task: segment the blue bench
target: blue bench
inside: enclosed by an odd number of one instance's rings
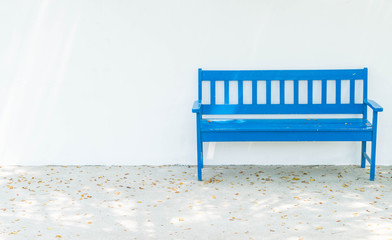
[[[269,141],[362,141],[361,168],[366,167],[366,159],[370,164],[370,180],[374,180],[375,173],[377,123],[377,113],[383,111],[382,107],[367,97],[367,68],[362,69],[322,70],[238,70],[198,70],[198,100],[194,102],[192,112],[196,113],[197,127],[197,164],[198,180],[202,180],[203,156],[203,142]],[[241,119],[233,118],[225,119],[208,117],[203,115],[236,115],[240,114],[360,114],[358,118],[300,119]],[[356,99],[356,86],[362,83],[363,95],[360,100]],[[219,103],[216,94],[219,84],[224,93]],[[370,158],[366,152],[366,141],[372,141]],[[373,110],[372,124],[367,117],[367,106]],[[208,103],[202,101],[202,96],[208,96],[210,100]],[[319,94],[314,93],[317,82]],[[210,88],[203,94],[203,83],[205,83],[205,89]],[[291,86],[291,100],[289,93],[287,86]],[[345,90],[346,94],[343,100],[341,92]],[[231,99],[233,95],[238,95],[237,99]],[[331,101],[327,92],[333,96]],[[341,88],[345,80],[345,89]],[[272,92],[272,84],[275,87]],[[249,93],[245,99],[245,97],[245,93]]]

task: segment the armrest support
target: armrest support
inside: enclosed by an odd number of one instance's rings
[[[372,100],[365,99],[364,102],[367,105],[371,108],[374,110],[372,111],[378,112],[382,112],[383,110],[383,109],[379,104]]]
[[[192,112],[195,113],[200,113],[201,109],[201,102],[202,101],[198,100],[196,101],[195,101],[192,108]]]

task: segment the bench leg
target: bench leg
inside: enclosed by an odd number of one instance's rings
[[[366,159],[364,153],[366,153],[366,141],[362,141],[362,150],[361,154],[362,152],[361,157],[361,168],[365,168],[366,166]]]
[[[198,138],[197,145],[197,166],[198,180],[201,181],[202,181],[202,176],[203,160],[202,144],[203,144]]]
[[[373,139],[372,143],[371,152],[371,157],[370,174],[370,180],[373,181],[374,181],[375,177],[375,169],[376,165],[375,167],[376,155],[376,139]]]
[[[371,161],[370,168],[370,180],[373,181],[374,181],[375,176],[375,172],[376,164],[375,166],[376,158],[376,149],[377,131],[377,112],[375,111],[373,111],[373,120],[372,118],[373,124],[373,128],[372,141],[371,152],[371,156],[370,163]]]
[[[203,146],[203,142],[201,142],[201,168],[204,168],[204,155]]]

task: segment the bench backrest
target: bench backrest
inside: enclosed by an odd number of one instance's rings
[[[364,114],[364,109],[363,99],[367,99],[367,68],[362,69],[322,70],[208,70],[199,69],[198,75],[199,79],[198,85],[198,97],[201,102],[202,96],[209,95],[210,102],[202,101],[202,114]],[[224,88],[223,101],[217,105],[216,96],[218,82]],[[362,100],[355,102],[356,85],[362,82],[363,93]],[[343,103],[341,97],[343,80],[345,82],[346,98],[349,93],[349,100]],[[252,96],[247,98],[252,100],[245,103],[244,92],[245,84]],[[318,91],[317,95],[322,98],[314,101],[314,91],[317,80]],[[203,94],[203,83],[209,83],[209,90]],[[272,97],[270,94],[279,95],[278,102],[271,102]],[[327,94],[331,94],[335,96],[335,101],[327,101]],[[299,97],[300,83],[302,88],[301,97],[308,101],[299,101]],[[233,95],[238,96],[236,101],[230,101]],[[291,94],[286,93],[289,85],[291,85]],[[272,93],[272,85],[279,90]],[[326,87],[334,83],[335,88]],[[306,89],[306,99],[302,96]],[[291,95],[290,101],[285,95]],[[235,94],[231,91],[236,87]]]

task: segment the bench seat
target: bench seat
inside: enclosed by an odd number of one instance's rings
[[[372,125],[365,119],[202,119],[200,124],[201,140],[205,142],[245,141],[372,141]]]
[[[366,119],[352,118],[354,119],[201,119],[201,132],[220,131],[294,131],[350,131],[363,131],[368,132],[372,131],[372,124]]]

